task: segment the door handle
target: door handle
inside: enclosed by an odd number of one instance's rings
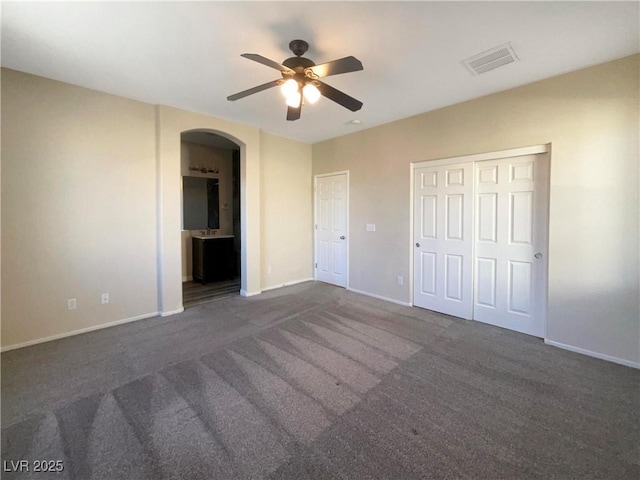
[[[416,243],[415,246],[419,248],[420,247],[420,243]]]
[[[540,252],[538,252],[534,254],[534,256],[537,260],[538,259],[542,258],[542,253]]]
[[[344,240],[345,238],[345,236],[343,235],[339,237],[341,238],[340,239]]]

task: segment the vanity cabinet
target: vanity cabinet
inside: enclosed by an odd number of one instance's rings
[[[205,283],[214,281],[229,280],[236,277],[236,264],[234,242],[234,236],[228,236],[224,237],[192,237],[192,244],[193,261],[192,270],[192,275],[195,282]]]

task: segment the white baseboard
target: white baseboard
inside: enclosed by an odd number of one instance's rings
[[[183,284],[185,282],[192,281],[193,279],[193,277],[191,276],[184,276],[183,278],[182,276],[182,280]]]
[[[261,291],[252,292],[248,292],[245,290],[241,289],[240,291],[240,295],[244,297],[249,297],[261,294],[263,292]]]
[[[144,314],[107,323],[68,332],[47,337],[33,340],[17,344],[5,346],[0,348],[0,352],[4,352],[25,347],[56,340],[81,334],[103,329],[135,321],[157,316],[160,312],[153,312]]]
[[[293,285],[310,281],[314,281],[314,278],[306,278],[304,279],[303,279],[292,281],[277,285],[268,287],[262,289],[263,292],[272,290],[284,287]]]
[[[596,358],[630,367],[640,369],[640,362],[635,362],[617,357],[592,351],[582,348],[546,339],[545,339],[543,343],[556,347]]]
[[[379,299],[385,301],[404,306],[409,306],[409,307],[413,306],[410,302],[405,302],[390,298],[363,291],[351,288],[352,287],[347,287],[347,290],[352,292]]]
[[[181,313],[184,311],[184,307],[180,307],[180,308],[171,311],[161,312],[160,311],[160,316],[163,317],[170,316],[176,314]]]

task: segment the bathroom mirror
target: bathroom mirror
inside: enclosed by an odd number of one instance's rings
[[[183,176],[183,230],[192,230],[219,229],[220,225],[219,202],[219,180],[211,178]]]

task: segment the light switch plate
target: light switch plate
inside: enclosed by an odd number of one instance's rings
[[[374,224],[366,224],[366,231],[370,231],[371,232],[376,231],[376,225]]]

